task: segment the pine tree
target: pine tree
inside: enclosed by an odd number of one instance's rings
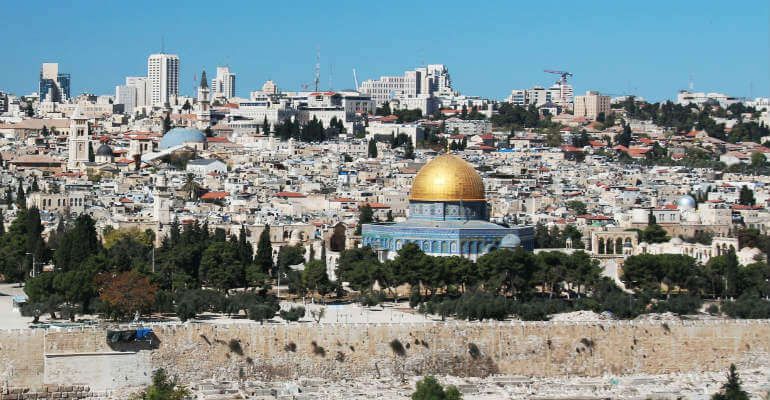
[[[262,132],[265,136],[269,136],[270,134],[270,126],[268,122],[266,115],[263,120],[262,128]]]
[[[88,161],[90,162],[94,162],[95,160],[95,156],[93,147],[91,141],[89,141],[88,146]]]
[[[311,261],[315,260],[315,246],[311,243],[309,247],[308,261]]]
[[[257,252],[255,261],[262,271],[264,273],[270,273],[273,268],[273,262],[272,247],[270,237],[270,226],[266,223],[260,237],[257,246]]]
[[[731,364],[727,376],[727,382],[722,387],[721,392],[713,395],[711,400],[748,400],[749,398],[748,393],[742,389],[740,378],[737,372],[734,364]]]
[[[37,180],[37,176],[34,176],[33,179],[30,189],[30,192],[38,192],[39,190],[38,182]]]
[[[739,204],[747,206],[751,206],[755,205],[756,201],[754,197],[754,192],[745,185],[741,187],[739,194]]]
[[[321,252],[321,256],[320,260],[326,265],[326,246],[325,242],[322,242]]]
[[[4,218],[4,214],[2,209],[0,209],[0,237],[2,237],[5,233]]]
[[[13,203],[13,193],[10,187],[8,188],[7,189],[5,195],[5,203],[9,208]]]
[[[369,141],[368,148],[368,154],[369,158],[377,158],[378,156],[378,152],[376,143],[377,142],[373,139]]]
[[[22,180],[19,180],[17,192],[16,197],[16,204],[19,209],[23,209],[26,208],[26,197],[22,182]]]
[[[246,229],[244,225],[242,225],[237,240],[239,259],[243,265],[248,265],[252,263],[253,259],[253,248],[251,244],[247,240],[249,233]]]

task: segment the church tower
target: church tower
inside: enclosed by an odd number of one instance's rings
[[[197,114],[198,126],[200,129],[204,129],[210,126],[211,117],[210,110],[210,92],[207,81],[205,69],[202,73],[200,87],[199,85],[197,96]]]
[[[70,118],[70,130],[68,138],[68,168],[73,169],[77,168],[83,163],[89,161],[90,126],[87,117],[82,113],[78,105]]]

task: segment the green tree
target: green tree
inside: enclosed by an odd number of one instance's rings
[[[170,114],[167,113],[163,119],[162,122],[162,128],[163,134],[165,134],[171,129],[171,125]]]
[[[54,260],[57,270],[66,271],[77,269],[78,265],[89,257],[98,253],[101,249],[101,244],[97,236],[95,226],[95,222],[88,214],[81,214],[75,221],[71,229],[66,231],[61,239],[58,247],[54,253]]]
[[[756,170],[758,170],[767,164],[767,159],[763,153],[756,151],[751,154],[751,167]]]
[[[257,245],[257,251],[255,259],[256,264],[259,266],[262,272],[267,274],[272,272],[273,266],[273,251],[270,236],[270,225],[265,224],[264,228],[260,235]]]
[[[587,214],[587,207],[585,203],[581,201],[576,200],[572,200],[572,201],[567,202],[567,208],[571,210],[577,215],[582,215]]]
[[[92,143],[90,140],[88,143],[88,161],[90,162],[94,162],[95,160],[95,155]]]
[[[370,139],[368,145],[368,157],[371,158],[377,158],[378,156],[377,144],[376,140],[372,139]]]
[[[744,185],[740,188],[739,197],[739,204],[747,206],[751,206],[755,205],[756,201],[754,197],[754,192],[748,186]]]
[[[236,245],[231,242],[212,242],[204,252],[201,260],[199,276],[203,284],[217,289],[224,292],[234,288],[246,286],[245,279],[245,270],[244,266],[241,262]]]
[[[356,228],[355,233],[356,235],[360,235],[362,231],[362,225],[372,223],[374,217],[372,208],[369,204],[365,204],[359,207],[359,222]]]
[[[450,386],[445,389],[433,376],[426,376],[416,384],[416,390],[411,396],[411,400],[461,400],[462,396],[457,388]]]
[[[713,400],[748,400],[749,396],[747,392],[742,389],[741,381],[734,364],[731,364],[727,376],[727,382],[723,384],[720,393],[715,394],[710,398]]]
[[[304,264],[306,265],[302,273],[302,284],[306,291],[313,291],[321,295],[328,293],[331,285],[326,270],[326,264],[318,260],[312,260]]]
[[[375,252],[370,247],[366,246],[365,247],[343,250],[340,255],[337,265],[336,274],[339,282],[348,282],[351,288],[358,291],[365,291],[371,288],[378,276],[378,271],[382,266]],[[380,282],[382,285],[386,282]]]
[[[414,146],[410,137],[405,144],[404,153],[404,158],[407,159],[414,159],[415,156],[414,151]]]
[[[134,400],[182,400],[187,399],[191,395],[190,391],[177,382],[176,378],[170,379],[164,369],[160,368],[153,373],[152,384]]]
[[[503,294],[510,292],[519,297],[526,296],[532,289],[532,284],[537,265],[533,254],[520,247],[514,250],[504,249],[495,250],[483,255],[478,259],[477,264],[479,275],[485,282],[485,288],[489,288],[490,292]]]
[[[268,136],[270,135],[270,123],[269,125],[266,115],[263,120],[262,129],[262,131],[263,135]]]
[[[639,240],[650,243],[662,243],[667,241],[670,239],[667,235],[667,232],[661,226],[656,223],[651,223],[639,232]]]
[[[23,209],[26,208],[26,198],[25,191],[23,185],[23,183],[21,179],[19,179],[16,196],[16,205],[19,209]]]

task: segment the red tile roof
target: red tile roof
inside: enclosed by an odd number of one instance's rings
[[[229,193],[224,191],[213,191],[205,193],[201,196],[201,200],[220,200],[224,199],[229,196]]]
[[[273,196],[277,197],[296,198],[302,198],[306,197],[306,196],[300,193],[295,192],[281,191],[283,192],[278,192]]]

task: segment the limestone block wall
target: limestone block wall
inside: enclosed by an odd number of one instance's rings
[[[770,321],[731,321],[724,321],[561,323],[515,322],[493,323],[346,324],[293,323],[289,324],[200,324],[166,325],[153,327],[158,340],[150,348],[141,346],[112,348],[107,344],[104,331],[93,328],[60,332],[0,331],[0,383],[13,387],[49,384],[83,384],[99,390],[145,384],[154,369],[163,367],[186,383],[212,378],[222,380],[280,380],[298,377],[334,378],[438,374],[465,376],[483,376],[491,374],[542,376],[589,376],[723,370],[732,362],[745,367],[770,367]]]

